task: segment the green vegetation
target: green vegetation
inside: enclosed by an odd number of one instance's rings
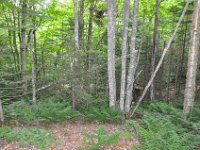
[[[155,102],[153,103],[149,104],[144,104],[142,108],[140,109],[140,113],[144,113],[142,119],[138,121],[130,120],[126,121],[127,126],[139,136],[140,144],[137,148],[137,149],[146,150],[191,150],[195,148],[199,144],[200,136],[198,135],[198,131],[200,128],[199,123],[190,120],[184,120],[182,116],[182,110],[175,107],[170,104],[168,104],[160,102]]]
[[[120,136],[120,132],[109,133],[104,129],[106,128],[100,128],[96,130],[95,133],[84,133],[85,137],[84,139],[83,139],[85,143],[89,146],[89,150],[99,150],[101,146],[104,146],[113,144],[117,144],[119,140]]]
[[[31,105],[25,102],[21,101],[13,103],[5,107],[5,116],[7,120],[13,119],[19,121],[19,122],[29,124],[33,122],[44,122],[48,123],[52,122],[58,122],[70,119],[74,119],[78,117],[79,117],[80,114],[77,112],[72,110],[71,106],[62,102],[61,102],[50,100],[46,101],[42,101],[38,103],[36,107],[34,107]]]
[[[52,133],[48,131],[43,129],[33,128],[20,128],[12,129],[8,127],[0,127],[0,139],[3,139],[7,141],[7,142],[11,142],[16,141],[18,142],[20,146],[24,147],[28,147],[33,145],[40,149],[45,149],[50,146],[55,142],[52,141],[54,141],[52,137]]]

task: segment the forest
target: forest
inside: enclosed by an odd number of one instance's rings
[[[200,0],[0,0],[0,150],[196,150],[200,149],[200,63],[199,58],[200,44]]]

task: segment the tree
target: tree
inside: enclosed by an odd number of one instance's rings
[[[26,0],[23,0],[22,7],[22,16],[21,14],[22,19],[21,34],[20,44],[21,54],[21,62],[22,62],[21,66],[22,74],[21,73],[22,77],[22,85],[23,93],[25,94],[27,91],[27,73],[26,69],[27,71],[26,64],[27,66],[26,59],[27,44],[26,41],[26,25],[27,9],[27,4]]]
[[[30,51],[31,57],[32,73],[31,72],[32,80],[32,100],[34,105],[36,105],[36,73],[35,69],[36,71],[35,66],[35,54],[33,48],[33,29],[34,31],[33,26],[33,9],[32,9],[33,7],[32,0],[30,0],[30,12],[29,10],[30,16]]]
[[[158,16],[160,3],[159,0],[156,0],[156,7],[155,16],[154,25],[153,40],[153,47],[151,55],[151,77],[153,73],[155,68],[156,52],[157,52],[159,44],[158,41],[158,20],[159,22],[158,18],[159,20]],[[154,89],[155,90],[154,80],[153,79],[150,89],[150,98],[151,100],[155,99]]]
[[[189,47],[187,71],[186,84],[185,89],[184,102],[183,113],[184,117],[187,117],[190,113],[192,110],[194,103],[195,94],[196,82],[197,65],[198,59],[199,44],[200,32],[200,0],[197,0],[196,3],[193,14],[192,22],[191,35],[190,43]]]
[[[130,110],[132,100],[132,96],[133,86],[135,78],[134,78],[137,65],[138,51],[136,49],[136,35],[137,31],[138,19],[139,3],[138,0],[134,0],[134,13],[133,17],[132,32],[131,38],[130,51],[130,57],[129,68],[127,77],[126,94],[125,108],[125,112],[129,112]]]
[[[108,26],[107,30],[108,34],[108,76],[109,94],[109,105],[111,108],[115,108],[116,98],[116,87],[115,70],[115,35],[116,17],[116,1],[114,0],[107,0],[108,14]]]
[[[79,21],[78,8],[78,4],[77,0],[73,0],[74,4],[74,43],[75,41],[74,55],[73,72],[73,85],[72,89],[73,97],[73,109],[76,110],[79,108],[79,102],[80,86],[79,75],[80,71],[78,70],[80,70],[79,65]]]
[[[179,19],[175,29],[165,48],[164,49],[160,59],[156,67],[154,72],[151,77],[144,89],[135,107],[132,112],[131,116],[133,116],[135,112],[144,98],[148,90],[151,85],[151,84],[158,72],[163,62],[164,58],[170,47],[175,37],[179,27],[183,19],[188,7],[190,3],[190,1],[187,1],[182,13]]]
[[[0,100],[0,122],[3,123],[4,121],[3,109],[1,99]]]
[[[126,68],[127,52],[127,47],[128,31],[129,20],[130,12],[130,0],[124,0],[124,25],[123,34],[122,45],[121,52],[122,50],[121,63],[122,63],[121,66],[121,82],[120,99],[120,110],[123,111],[124,111],[125,94],[126,90]]]

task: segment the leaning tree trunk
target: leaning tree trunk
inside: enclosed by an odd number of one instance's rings
[[[125,0],[124,3],[124,29],[123,34],[122,49],[121,64],[122,62],[121,67],[121,82],[120,99],[120,110],[123,111],[124,111],[125,96],[126,80],[126,69],[127,47],[128,30],[129,19],[130,13],[130,0]]]
[[[137,59],[138,51],[136,49],[136,35],[137,31],[138,17],[139,4],[138,0],[134,0],[134,12],[132,30],[131,40],[130,49],[130,58],[128,74],[127,79],[126,93],[125,108],[125,112],[129,112],[133,96],[132,97],[133,86],[135,78],[134,78],[137,65]]]
[[[190,3],[190,1],[187,1],[183,11],[181,15],[174,31],[165,48],[164,49],[160,59],[156,67],[154,72],[151,77],[146,86],[135,107],[132,112],[131,116],[133,116],[135,112],[144,98],[148,90],[151,85],[151,84],[158,72],[163,62],[165,56],[172,43],[172,42],[174,39],[178,30],[182,20],[183,20],[185,14]]]
[[[27,70],[26,65],[26,51],[27,47],[26,40],[26,23],[27,9],[27,5],[26,0],[23,0],[22,7],[22,19],[21,34],[21,40],[20,44],[21,54],[21,64],[22,62],[21,67],[22,83],[22,87],[24,95],[27,91],[27,79],[26,68]]]
[[[194,104],[196,81],[197,66],[198,58],[199,45],[200,29],[200,0],[197,0],[196,2],[195,9],[193,14],[192,23],[191,36],[189,48],[188,59],[188,67],[186,81],[185,93],[184,100],[184,104],[183,113],[184,117],[187,117],[190,113],[192,110]]]
[[[116,17],[116,1],[114,0],[107,0],[108,10],[108,44],[108,76],[109,94],[109,106],[113,108],[115,108],[116,98],[116,87],[115,70],[115,35]]]
[[[159,0],[156,0],[156,8],[155,15],[154,26],[153,41],[153,47],[151,57],[151,77],[154,72],[155,68],[156,53],[158,49],[158,43],[159,45],[158,40],[158,17],[159,7],[160,3]],[[155,86],[154,81],[153,79],[150,89],[150,98],[151,100],[155,99]]]

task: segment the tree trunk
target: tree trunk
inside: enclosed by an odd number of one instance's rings
[[[181,58],[180,66],[178,74],[178,80],[177,78],[178,84],[177,95],[179,98],[180,94],[181,86],[181,82],[180,83],[179,78],[181,80],[181,77],[183,73],[183,69],[185,56],[186,43],[187,37],[188,23],[187,24],[188,19],[188,15],[187,18],[185,28],[184,36],[183,40],[183,44]]]
[[[115,70],[115,35],[116,17],[116,1],[114,0],[107,0],[108,12],[108,26],[107,30],[108,34],[108,75],[109,93],[109,105],[111,108],[115,108],[116,98],[116,87]]]
[[[125,108],[125,112],[129,112],[133,96],[132,97],[133,86],[135,78],[135,73],[137,65],[137,59],[138,51],[136,49],[136,36],[137,32],[138,18],[139,3],[138,0],[134,0],[134,13],[133,20],[132,31],[130,47],[130,58],[128,74],[127,78],[126,95]]]
[[[126,68],[127,52],[127,46],[128,30],[129,21],[130,11],[130,0],[125,0],[124,3],[124,27],[122,43],[122,47],[121,50],[122,48],[121,64],[121,82],[120,99],[120,110],[123,111],[124,111],[125,96],[126,82]]]
[[[84,0],[80,0],[79,5],[79,17],[78,15],[79,19],[79,48],[82,49],[83,49],[83,38],[84,24]]]
[[[12,12],[13,18],[13,23],[14,27],[13,34],[13,44],[15,52],[17,65],[17,71],[20,72],[20,61],[18,49],[17,44],[16,29],[17,29],[16,22],[16,18],[15,14],[16,16],[15,12],[16,13],[14,8]]]
[[[79,24],[78,9],[78,5],[77,0],[73,0],[74,4],[74,12],[75,18],[74,23],[75,21],[74,28],[74,38],[75,42],[74,55],[73,74],[73,86],[72,90],[73,94],[73,109],[75,110],[79,109],[79,105],[80,101],[79,102],[80,92],[80,84],[79,77],[80,73],[79,62]]]
[[[3,110],[1,99],[0,100],[0,122],[3,123],[4,123],[4,119]]]
[[[33,15],[31,14],[35,13],[31,11],[33,11],[32,6],[33,8],[32,4],[32,0],[30,0],[30,12],[29,10],[30,14],[30,31],[31,29],[30,36],[30,52],[31,58],[32,72],[31,77],[32,75],[32,101],[35,107],[36,103],[36,73],[35,69],[36,71],[35,66],[35,56],[33,48],[33,29],[34,31],[33,26]]]
[[[91,3],[90,9],[89,24],[88,30],[87,45],[87,52],[88,50],[87,57],[87,68],[89,71],[90,67],[90,62],[91,64],[90,59],[90,52],[89,52],[92,48],[92,36],[93,24],[92,19],[93,21],[92,17],[93,18],[94,5],[92,4]]]
[[[194,103],[195,94],[196,86],[196,78],[197,68],[198,56],[199,46],[200,28],[200,0],[198,0],[196,1],[195,10],[194,8],[192,23],[191,36],[189,48],[188,63],[188,67],[186,81],[185,93],[184,100],[184,104],[183,113],[184,117],[187,117],[190,113],[192,110]]]
[[[22,70],[21,68],[22,72],[22,85],[23,93],[26,93],[27,91],[27,76],[26,69],[27,71],[26,64],[26,52],[27,48],[26,37],[26,23],[27,9],[27,5],[26,0],[23,0],[22,7],[22,20],[21,35],[20,50],[21,48],[21,60],[22,64],[21,66]]]
[[[156,53],[158,49],[159,44],[158,41],[158,20],[159,22],[158,18],[159,8],[160,3],[159,0],[156,0],[156,10],[155,15],[154,26],[153,41],[153,47],[151,57],[151,77],[154,72],[155,68]],[[155,88],[154,81],[153,79],[150,89],[150,99],[153,100],[155,99],[155,92],[154,94]]]

